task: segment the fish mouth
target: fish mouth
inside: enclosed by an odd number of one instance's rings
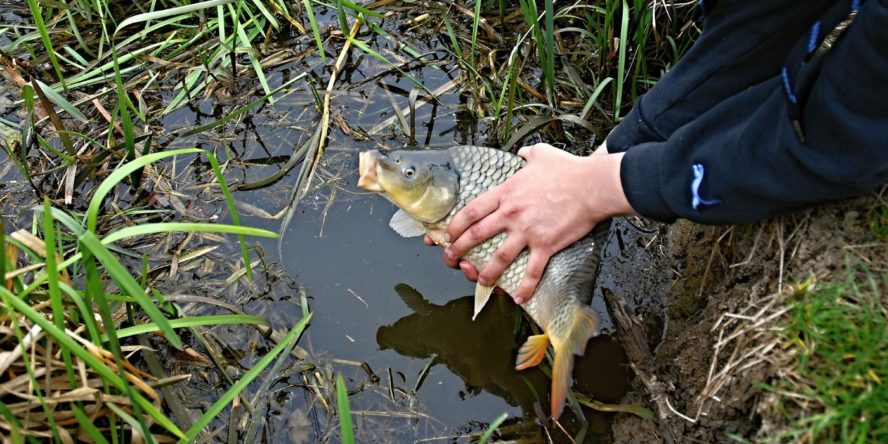
[[[377,150],[363,151],[359,155],[359,178],[357,184],[358,187],[368,191],[377,192],[383,192],[384,190],[379,182],[378,171],[378,161],[385,156]]]

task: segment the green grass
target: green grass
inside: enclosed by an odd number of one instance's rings
[[[867,443],[888,441],[888,304],[883,293],[888,282],[888,275],[879,275],[857,268],[849,271],[846,280],[803,288],[791,303],[792,310],[789,323],[781,334],[786,344],[797,352],[798,363],[791,377],[778,381],[770,389],[779,393],[777,411],[789,421],[790,427],[778,438],[811,442]]]
[[[29,273],[20,273],[6,280],[6,285],[0,288],[5,318],[14,320],[12,326],[24,348],[24,325],[38,325],[47,335],[40,341],[44,350],[61,350],[64,366],[53,369],[32,362],[24,364],[30,373],[41,367],[48,374],[65,375],[73,391],[81,385],[79,361],[87,371],[100,377],[108,394],[118,393],[131,401],[129,407],[118,405],[111,409],[121,420],[98,421],[113,443],[119,427],[133,427],[149,438],[155,432],[146,425],[153,422],[165,430],[163,434],[194,437],[211,420],[286,346],[290,347],[306,325],[308,316],[291,330],[290,334],[264,357],[239,381],[188,431],[184,432],[149,400],[157,396],[144,383],[125,357],[119,340],[124,337],[160,331],[173,347],[182,348],[177,329],[230,324],[253,324],[268,325],[268,321],[256,316],[240,315],[201,316],[169,320],[172,314],[159,297],[149,297],[145,287],[146,276],[135,275],[112,250],[121,240],[172,232],[211,232],[253,236],[276,237],[272,232],[235,225],[188,223],[151,223],[118,228],[105,235],[97,231],[98,221],[103,220],[102,203],[106,196],[134,171],[147,165],[177,155],[202,154],[215,162],[212,154],[194,149],[183,149],[150,154],[120,167],[100,184],[86,213],[81,218],[50,206],[48,199],[34,212],[41,228],[29,234],[21,230],[10,236],[0,234],[0,243],[6,253],[0,261],[0,272],[8,276],[24,265],[33,264]],[[61,434],[52,419],[63,411],[50,412],[43,399],[52,393],[43,388],[36,376],[28,394],[37,397],[46,413],[47,429]],[[120,310],[136,314],[136,319],[146,318],[136,325],[125,327],[111,315]],[[82,424],[82,407],[76,405],[74,415]],[[85,325],[86,337],[71,332]],[[32,420],[30,434],[40,430]],[[50,309],[39,302],[46,299],[50,300]],[[31,350],[22,350],[22,357],[28,357]],[[94,320],[94,312],[101,315],[101,321]],[[224,179],[217,175],[218,182],[223,185]],[[3,401],[1,410],[9,410]],[[58,434],[53,440],[63,440]]]
[[[355,444],[354,432],[347,390],[344,380],[341,374],[336,376],[336,390],[337,406],[340,423],[340,429],[341,439],[344,444]]]
[[[482,435],[480,439],[479,444],[487,444],[495,432],[499,427],[508,417],[508,413],[504,413],[495,418],[491,423]]]

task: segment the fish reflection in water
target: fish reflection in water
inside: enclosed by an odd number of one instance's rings
[[[474,304],[472,295],[452,300],[443,305],[437,305],[428,301],[416,290],[405,284],[398,284],[394,290],[413,312],[390,325],[377,329],[377,343],[382,350],[391,349],[402,355],[415,358],[429,358],[435,355],[435,363],[441,363],[465,382],[466,392],[476,394],[483,390],[502,398],[511,405],[521,407],[526,418],[535,417],[534,402],[547,403],[550,379],[538,368],[517,371],[514,367],[515,352],[524,339],[515,336],[522,314],[520,309],[505,297],[493,297],[487,308],[479,314],[475,321],[471,320]],[[579,359],[574,368],[575,388],[581,392],[607,402],[617,401],[628,388],[625,357],[616,342],[607,337],[598,337],[589,342],[585,356]],[[587,413],[591,432],[595,433],[596,426],[606,426],[601,415]]]
[[[528,383],[542,396],[548,391],[548,378],[538,369],[531,369],[519,372],[514,369],[514,352],[516,348],[515,329],[521,312],[516,305],[509,303],[503,298],[493,298],[489,306],[473,322],[471,316],[474,305],[473,296],[467,296],[452,300],[443,305],[436,305],[426,300],[419,292],[405,284],[398,284],[394,289],[408,307],[415,312],[400,319],[390,326],[382,326],[377,331],[377,343],[381,349],[392,349],[402,355],[417,358],[428,358],[435,354],[437,362],[443,364],[465,382],[467,392],[476,394],[483,389],[506,400],[509,404],[519,406],[526,412],[531,412],[535,397],[529,388]]]

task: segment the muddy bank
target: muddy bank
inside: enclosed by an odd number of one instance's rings
[[[785,303],[792,295],[793,286],[810,279],[821,280],[835,279],[848,255],[858,254],[857,246],[871,244],[874,238],[868,229],[867,209],[873,208],[877,198],[863,198],[816,209],[796,215],[751,225],[727,227],[702,226],[684,221],[663,228],[664,241],[663,261],[671,264],[675,282],[661,295],[621,294],[630,301],[646,297],[665,300],[667,317],[662,342],[657,342],[649,333],[660,329],[660,324],[640,315],[637,327],[646,333],[650,358],[643,351],[630,356],[638,375],[633,382],[634,391],[623,400],[648,405],[657,413],[657,420],[645,420],[629,415],[618,415],[613,426],[615,442],[736,442],[732,436],[758,440],[771,435],[783,425],[771,415],[772,396],[761,389],[761,385],[779,377],[782,368],[793,365],[794,359],[787,355],[776,333],[786,312]]]

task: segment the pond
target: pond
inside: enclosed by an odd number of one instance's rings
[[[280,240],[260,241],[268,262],[275,262],[307,293],[314,318],[299,346],[309,351],[309,362],[324,361],[348,376],[349,386],[357,391],[350,397],[358,435],[374,441],[453,441],[484,431],[491,420],[506,412],[516,437],[543,441],[536,408],[547,406],[548,378],[538,367],[520,372],[514,370],[514,354],[529,332],[520,310],[504,297],[488,307],[474,323],[471,319],[473,285],[458,271],[444,267],[440,248],[426,247],[420,239],[402,239],[387,226],[395,208],[387,200],[357,189],[357,154],[364,149],[402,149],[408,141],[395,122],[365,141],[334,124],[314,187],[300,201]],[[241,160],[227,175],[253,181],[284,163],[314,118],[313,101],[309,91],[293,91],[249,118],[249,126],[225,146]],[[411,81],[392,75],[361,83],[386,68],[371,58],[359,56],[344,77],[353,83],[340,87],[348,92],[334,96],[333,107],[352,131],[366,132],[392,117],[392,102],[406,108]],[[632,290],[630,294],[659,294],[665,279],[641,278],[632,270],[657,268],[656,233],[643,230],[626,221],[617,221],[611,231],[600,273],[610,288]],[[607,334],[612,329],[598,287],[594,306],[602,315],[605,333],[589,342],[586,355],[575,363],[576,389],[598,401],[616,404],[629,388],[631,372],[618,342]],[[442,148],[460,144],[486,144],[486,124],[468,119],[463,96],[456,87],[416,111],[418,149]],[[235,192],[235,199],[272,215],[284,207],[291,193],[296,170],[280,182],[257,190]],[[312,400],[300,393],[306,390],[296,383],[281,391],[280,418],[271,420],[280,434],[294,421],[312,420]],[[297,303],[258,301],[256,310],[285,325],[301,318],[303,310]],[[590,441],[607,442],[610,438],[609,421],[613,414],[584,408]],[[412,70],[432,91],[452,80],[453,62]],[[171,127],[204,123],[200,114],[187,107],[167,117]],[[280,231],[282,220],[256,216],[259,211],[245,211],[244,224]],[[568,408],[561,423],[573,434],[583,426]],[[279,81],[304,68],[298,65],[281,67],[269,77]],[[176,146],[205,145],[212,142],[200,139],[177,141]],[[320,440],[324,426],[316,425]]]

